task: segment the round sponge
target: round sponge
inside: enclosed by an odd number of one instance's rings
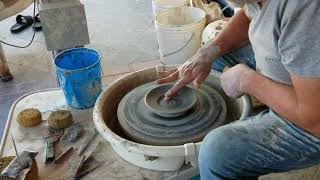
[[[49,126],[55,129],[59,129],[66,128],[73,124],[73,118],[71,112],[66,110],[58,110],[51,113],[48,118],[48,122]]]
[[[29,108],[31,109],[26,109],[20,112],[18,115],[16,121],[17,119],[18,124],[24,127],[33,127],[41,123],[42,119],[42,117],[41,112],[37,109]]]

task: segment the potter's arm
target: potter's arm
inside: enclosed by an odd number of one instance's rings
[[[239,10],[231,19],[228,24],[224,29],[206,48],[211,49],[218,46],[220,50],[219,55],[222,55],[227,53],[235,49],[237,49],[247,44],[248,44],[249,40],[248,33],[250,21],[243,10]]]

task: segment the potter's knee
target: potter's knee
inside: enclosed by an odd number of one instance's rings
[[[200,149],[199,158],[199,162],[200,166],[204,167],[208,166],[208,168],[214,168],[217,166],[221,165],[227,159],[229,154],[228,152],[230,148],[228,141],[230,141],[228,139],[229,135],[228,132],[229,131],[224,128],[219,128],[217,129],[212,131],[206,136],[202,142]]]

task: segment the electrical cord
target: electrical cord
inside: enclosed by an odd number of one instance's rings
[[[17,48],[26,48],[30,46],[33,42],[35,37],[36,32],[35,29],[35,23],[33,23],[32,27],[33,31],[33,35],[32,38],[28,44],[24,46],[21,46],[8,43],[4,41],[0,40],[0,42],[6,45],[11,46]],[[34,7],[33,10],[33,19],[35,19],[36,13],[36,0],[33,0]]]

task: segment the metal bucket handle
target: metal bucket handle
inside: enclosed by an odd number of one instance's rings
[[[160,47],[158,51],[159,51],[161,57],[163,58],[177,53],[184,49],[191,41],[193,38],[195,34],[195,33],[192,32],[191,36],[190,37],[186,43],[186,44],[182,46],[182,47],[177,50],[167,54],[162,53],[160,50]]]

